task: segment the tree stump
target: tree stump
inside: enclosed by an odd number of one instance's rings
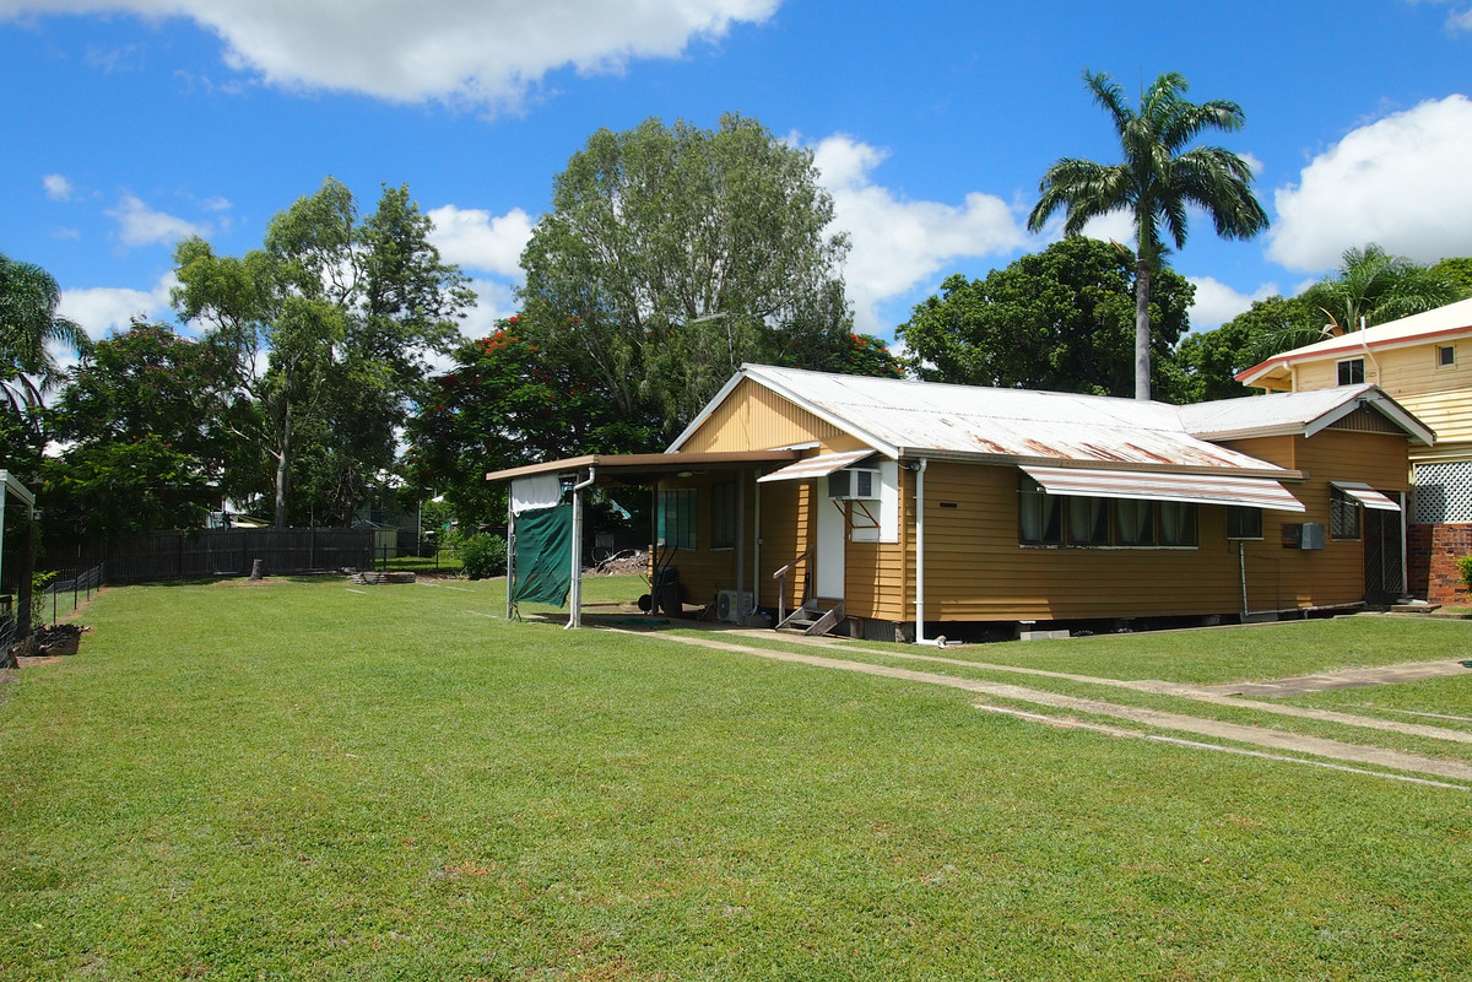
[[[249,579],[254,580],[261,580],[264,576],[264,563],[262,559],[257,558],[252,561],[251,570],[249,575]]]

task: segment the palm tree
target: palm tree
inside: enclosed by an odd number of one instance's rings
[[[52,351],[54,345],[65,345],[84,355],[92,349],[90,339],[78,324],[57,314],[61,292],[55,279],[40,266],[10,259],[0,253],[0,370],[12,378],[28,375],[40,377],[44,387],[57,379],[61,373]]]
[[[1160,233],[1167,232],[1177,249],[1184,247],[1188,231],[1188,206],[1200,206],[1212,219],[1219,236],[1248,239],[1267,227],[1269,218],[1251,191],[1252,175],[1249,165],[1233,152],[1214,146],[1184,148],[1207,128],[1233,132],[1243,126],[1244,114],[1236,103],[1218,100],[1195,104],[1183,98],[1189,83],[1176,72],[1162,75],[1142,94],[1138,110],[1126,106],[1121,88],[1106,75],[1085,71],[1083,80],[1095,99],[1111,116],[1123,150],[1123,162],[1111,165],[1075,158],[1061,158],[1046,172],[1040,184],[1040,198],[1027,221],[1031,231],[1039,233],[1056,210],[1065,209],[1064,233],[1078,236],[1090,220],[1122,209],[1131,212],[1136,232],[1136,399],[1150,399],[1150,277],[1167,252]]]
[[[1343,253],[1340,267],[1334,276],[1315,284],[1302,294],[1302,300],[1329,318],[1327,333],[1345,333],[1453,303],[1462,297],[1458,285],[1442,272],[1393,255],[1377,244],[1371,243],[1362,248],[1351,248]]]

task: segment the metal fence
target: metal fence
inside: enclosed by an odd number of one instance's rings
[[[359,529],[294,528],[290,529],[232,529],[145,532],[83,547],[78,566],[102,566],[106,584],[136,583],[182,579],[248,576],[255,560],[261,560],[266,575],[286,575],[344,568],[367,569],[375,565],[374,532],[371,528]]]
[[[41,622],[49,615],[51,624],[55,625],[60,617],[73,612],[84,602],[90,599],[91,593],[102,587],[104,567],[101,563],[84,570],[71,572],[66,578],[56,578],[47,584],[35,600],[36,622]]]

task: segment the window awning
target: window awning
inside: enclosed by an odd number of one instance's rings
[[[1277,481],[1261,478],[1247,478],[1194,473],[1154,472],[1035,466],[1023,466],[1022,470],[1039,483],[1047,494],[1073,496],[1122,498],[1247,507],[1278,511],[1305,512],[1305,506]]]
[[[1362,482],[1347,482],[1333,481],[1330,485],[1349,497],[1360,502],[1368,509],[1400,512],[1399,503]]]
[[[875,451],[870,448],[856,451],[822,454],[793,463],[778,469],[759,478],[757,483],[812,479],[826,476],[874,455]]]

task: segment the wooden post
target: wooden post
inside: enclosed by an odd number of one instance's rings
[[[515,550],[516,546],[514,501],[512,490],[513,481],[507,483],[507,522],[506,561],[506,616],[509,621],[514,615],[513,595],[515,571]],[[437,538],[436,545],[436,568],[438,565],[439,542]]]

